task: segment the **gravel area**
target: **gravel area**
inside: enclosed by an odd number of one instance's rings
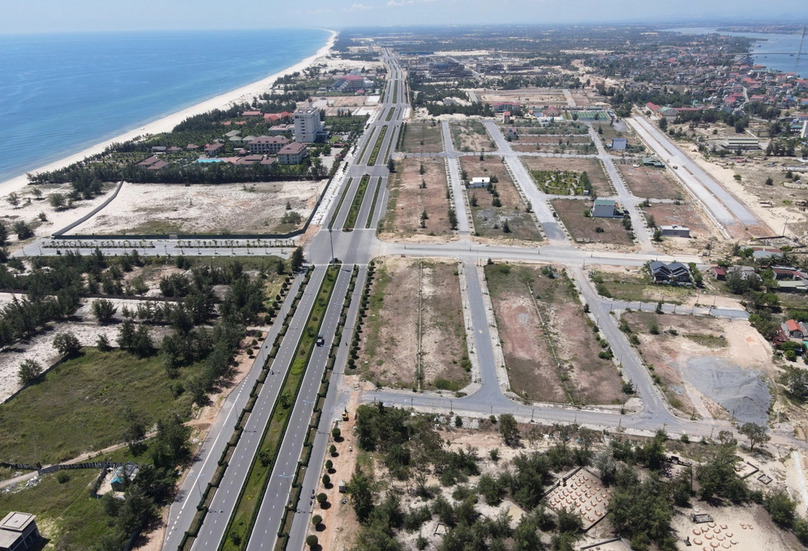
[[[761,372],[742,368],[724,359],[710,356],[698,356],[689,358],[683,372],[686,380],[707,396],[725,408],[741,424],[750,422],[766,426],[768,422],[768,411],[771,400],[771,394]]]

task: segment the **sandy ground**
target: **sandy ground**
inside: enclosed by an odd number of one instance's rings
[[[137,184],[125,183],[115,200],[95,216],[72,230],[70,234],[106,234],[162,232],[168,230],[186,233],[271,233],[279,226],[288,201],[293,210],[301,215],[300,227],[312,211],[326,180],[312,181],[305,180],[292,182],[272,182],[249,184],[193,185]]]
[[[115,187],[111,184],[106,185],[104,194],[87,201],[83,200],[75,202],[73,208],[60,210],[54,209],[49,202],[49,197],[57,192],[66,198],[73,189],[69,184],[61,185],[47,185],[35,186],[43,193],[38,199],[33,193],[34,187],[30,186],[12,190],[19,197],[19,204],[15,207],[8,202],[11,192],[4,194],[5,190],[0,183],[0,218],[8,228],[10,247],[12,251],[35,238],[20,243],[12,229],[14,223],[21,220],[29,224],[34,230],[36,237],[47,236],[60,229],[89,212],[108,198],[109,194]],[[46,221],[40,220],[40,213],[44,213]]]
[[[781,209],[768,209],[760,207],[758,197],[746,189],[744,185],[734,180],[735,171],[704,160],[701,155],[689,155],[699,166],[709,174],[725,188],[741,200],[747,208],[764,221],[769,227],[768,231],[764,231],[764,235],[776,235],[783,227],[786,221],[786,217]],[[687,150],[683,144],[681,150]],[[795,214],[791,213],[792,219]]]
[[[672,525],[679,538],[689,537],[693,545],[687,549],[695,551],[729,549],[733,551],[783,551],[803,548],[794,536],[777,528],[761,505],[726,507],[713,507],[701,501],[695,501],[692,513],[708,513],[715,519],[712,523],[695,524],[686,515],[674,515]],[[718,547],[713,546],[712,543],[718,543]]]
[[[80,321],[52,323],[46,331],[41,332],[26,340],[17,342],[14,346],[0,352],[0,402],[4,401],[21,388],[19,383],[17,374],[20,364],[25,360],[29,359],[37,361],[45,370],[61,357],[52,345],[53,338],[58,334],[64,332],[70,332],[74,334],[83,346],[95,346],[100,335],[105,335],[114,347],[120,327],[118,323],[104,326],[98,325],[90,314],[90,299],[76,314]],[[159,326],[151,328],[152,339],[156,342],[160,341],[167,329]],[[122,304],[124,300],[110,299],[114,302]],[[136,301],[125,301],[131,303],[130,308],[134,305]],[[10,295],[4,294],[5,299]]]
[[[706,418],[727,418],[728,413],[711,399],[700,392],[687,378],[686,371],[689,360],[696,358],[714,358],[724,360],[745,370],[757,371],[767,378],[774,378],[776,369],[771,360],[771,347],[747,321],[710,318],[708,324],[703,317],[667,315],[658,316],[659,329],[664,333],[660,335],[649,335],[645,322],[631,322],[641,341],[640,347],[645,363],[653,365],[655,370],[667,387],[668,393],[676,396],[682,404],[677,408],[689,415],[693,414]],[[722,347],[711,347],[696,342],[685,335],[698,335],[723,336],[726,345]],[[629,320],[646,319],[655,315],[632,313],[627,315]],[[675,327],[679,334],[675,336],[663,332]]]
[[[255,97],[267,91],[277,79],[285,75],[300,71],[313,64],[323,61],[336,40],[337,32],[331,30],[331,35],[327,43],[313,55],[286,69],[253,83],[220,95],[199,103],[193,106],[115,137],[111,139],[93,146],[73,155],[39,168],[30,172],[35,173],[54,170],[82,160],[86,157],[103,152],[106,147],[113,143],[121,143],[148,134],[156,134],[169,131],[186,118],[216,109],[225,109],[231,105],[250,101]],[[0,183],[0,197],[21,189],[28,183],[26,175],[22,175]]]

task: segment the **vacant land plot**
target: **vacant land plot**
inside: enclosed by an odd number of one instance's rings
[[[672,199],[684,199],[684,193],[681,187],[668,174],[666,170],[647,166],[635,166],[631,164],[614,163],[623,177],[628,187],[635,196],[643,198]]]
[[[387,213],[379,225],[380,233],[391,233],[399,237],[409,235],[422,235],[445,236],[453,233],[448,216],[450,205],[447,195],[447,185],[444,160],[439,158],[406,158],[398,164],[397,172],[390,179],[388,184],[390,193],[387,205]]]
[[[532,173],[539,171],[549,172],[560,171],[564,172],[581,173],[586,172],[593,189],[598,196],[603,196],[610,195],[614,193],[613,189],[599,161],[594,158],[571,158],[549,157],[526,157],[524,156],[520,158],[528,170]]]
[[[584,155],[596,153],[596,147],[590,142],[573,142],[567,143],[568,140],[561,140],[560,145],[558,140],[552,140],[548,142],[537,142],[532,140],[530,136],[520,136],[518,141],[512,142],[511,147],[514,151],[525,153],[540,152],[558,154],[580,154]]]
[[[512,391],[531,400],[545,402],[561,402],[579,404],[610,404],[623,402],[622,381],[615,366],[606,353],[599,357],[603,349],[589,324],[572,283],[565,274],[555,267],[516,266],[502,264],[486,266],[486,276],[501,338]]]
[[[98,450],[121,440],[126,423],[123,413],[128,409],[147,418],[147,426],[174,411],[188,413],[192,396],[182,395],[177,399],[172,393],[167,375],[160,357],[142,359],[121,350],[101,352],[93,348],[85,348],[83,356],[66,362],[50,370],[41,382],[27,388],[10,401],[0,406],[0,457],[9,462],[49,463],[74,457],[86,451]]]
[[[466,189],[471,207],[475,230],[478,235],[488,237],[499,237],[532,240],[541,240],[541,235],[530,212],[518,192],[500,158],[487,156],[481,161],[476,157],[460,157],[461,167],[470,179],[476,177],[495,177],[497,181],[490,188]],[[494,206],[498,202],[499,206]]]
[[[551,202],[555,210],[571,235],[577,242],[594,243],[609,243],[621,245],[629,245],[633,242],[621,219],[596,218],[584,214],[591,210],[591,202],[573,199],[558,199]]]
[[[564,94],[561,89],[547,88],[520,88],[516,90],[486,90],[477,93],[480,100],[488,102],[513,101],[528,102],[534,105],[547,105],[566,106],[567,102]]]
[[[73,229],[71,233],[108,235],[112,234],[193,233],[245,234],[284,233],[302,227],[315,205],[317,197],[325,185],[324,181],[269,182],[250,184],[232,184],[210,185],[124,184],[116,199],[93,218]]]
[[[443,151],[441,128],[434,120],[430,121],[413,121],[406,123],[402,147],[404,152],[417,153],[437,153]]]
[[[536,122],[526,119],[521,119],[512,124],[507,125],[503,124],[499,125],[503,132],[509,127],[514,127],[519,135],[529,135],[528,139],[532,140],[536,136],[547,136],[557,141],[558,138],[585,137],[589,142],[587,126],[581,123],[570,121],[551,122],[547,124]]]
[[[359,361],[363,376],[384,386],[458,390],[470,381],[465,328],[461,306],[461,298],[456,264],[414,260],[384,259],[377,262],[377,272],[370,300],[370,309],[362,339]]]
[[[668,203],[653,204],[648,207],[640,207],[649,223],[652,221],[657,225],[677,225],[689,227],[691,231],[691,237],[699,237],[703,238],[710,237],[714,232],[712,224],[705,219],[701,212],[693,203],[685,202],[680,202],[680,204]]]
[[[482,122],[478,120],[467,120],[463,121],[452,121],[450,125],[452,141],[455,149],[459,151],[481,151],[486,150],[490,151],[496,149],[496,145],[488,134]]]
[[[735,384],[725,385],[737,390],[739,404],[750,402],[757,390],[766,388],[765,382],[753,383],[775,369],[771,362],[771,350],[769,345],[747,321],[665,314],[661,315],[645,312],[630,312],[623,315],[623,329],[638,338],[631,338],[640,351],[654,379],[658,382],[673,406],[688,415],[707,418],[714,417],[727,418],[730,411],[720,406],[716,400],[700,388],[703,379],[718,380],[724,365],[729,363],[738,369]],[[741,379],[748,375],[750,385],[741,384]],[[741,404],[738,411],[747,406]],[[714,366],[715,373],[710,372]]]

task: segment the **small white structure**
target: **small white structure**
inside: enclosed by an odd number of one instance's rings
[[[467,188],[471,189],[486,188],[490,186],[491,181],[489,177],[475,177],[470,180],[467,184]]]
[[[659,227],[662,236],[667,237],[680,237],[689,238],[691,237],[689,228],[685,226],[673,225],[664,225]]]
[[[36,524],[34,515],[26,513],[11,511],[0,522],[0,550],[24,551],[36,547],[41,537]]]

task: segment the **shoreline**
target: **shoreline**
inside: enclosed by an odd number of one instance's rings
[[[157,134],[170,131],[178,124],[189,117],[251,99],[267,90],[278,78],[303,70],[319,58],[327,55],[335,43],[338,32],[330,29],[324,29],[331,33],[325,44],[312,55],[305,58],[293,65],[257,81],[218,95],[119,135],[84,149],[81,151],[4,181],[0,182],[0,196],[19,191],[29,184],[27,174],[35,174],[60,169],[91,156],[102,152],[111,144],[124,142],[148,134]]]

